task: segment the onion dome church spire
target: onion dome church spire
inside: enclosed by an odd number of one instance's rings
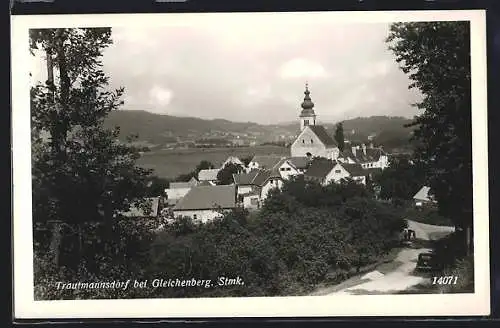
[[[301,105],[302,109],[300,115],[299,114],[300,120],[301,132],[305,127],[306,126],[311,125],[315,125],[316,114],[315,113],[313,107],[314,109],[314,104],[312,101],[310,97],[310,92],[308,87],[308,83],[306,81],[305,89],[305,93],[304,91],[305,96],[303,101]]]

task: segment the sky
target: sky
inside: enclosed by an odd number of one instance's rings
[[[124,86],[125,90],[123,110],[144,110],[154,113],[210,119],[219,118],[237,121],[275,124],[297,120],[307,80],[319,122],[334,122],[360,116],[384,115],[412,117],[419,111],[410,105],[419,99],[418,91],[408,89],[409,79],[399,68],[392,53],[385,42],[389,29],[388,23],[352,23],[307,19],[260,19],[258,14],[237,22],[221,19],[197,21],[192,19],[182,24],[159,26],[133,24],[112,28],[113,43],[103,54],[104,70],[110,77],[112,87]]]

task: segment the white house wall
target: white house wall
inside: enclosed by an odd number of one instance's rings
[[[288,180],[292,177],[301,174],[298,170],[287,162],[285,162],[280,166],[279,171],[280,174],[283,179]]]
[[[271,190],[277,188],[281,189],[283,185],[283,181],[279,179],[269,179],[262,188],[261,193],[261,200],[262,200],[266,199],[268,195]]]
[[[248,193],[252,191],[252,186],[237,186],[237,194],[240,195]]]
[[[364,176],[358,176],[352,177],[350,173],[341,165],[337,164],[328,174],[325,179],[325,185],[329,184],[333,182],[338,183],[343,179],[351,178],[352,180],[357,181],[363,184],[366,184],[366,177]]]
[[[174,211],[174,217],[178,218],[179,217],[190,217],[194,222],[205,223],[206,223],[215,219],[220,218],[223,216],[223,215],[216,211],[212,210],[176,210],[178,211]],[[196,220],[194,217],[196,214]]]

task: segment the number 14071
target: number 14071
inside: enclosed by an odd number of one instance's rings
[[[449,285],[456,284],[458,279],[458,276],[444,276],[436,277],[436,276],[432,278],[432,284],[435,285]]]

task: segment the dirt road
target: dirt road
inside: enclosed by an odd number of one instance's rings
[[[392,266],[382,265],[375,270],[351,279],[354,283],[349,286],[344,288],[335,288],[335,286],[318,291],[312,295],[322,295],[345,294],[355,295],[360,294],[380,294],[393,293],[405,290],[413,286],[423,283],[428,279],[418,276],[413,273],[417,262],[418,254],[431,250],[426,248],[415,249],[407,248],[400,251]],[[454,227],[447,227],[424,224],[412,221],[408,221],[408,228],[414,230],[417,239],[424,240],[436,240],[444,237],[454,231]]]

